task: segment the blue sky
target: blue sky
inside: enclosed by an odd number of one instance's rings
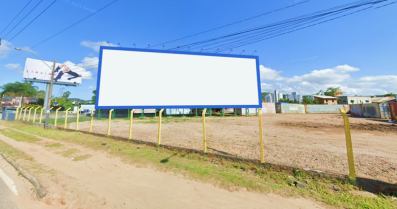
[[[45,0],[6,37],[4,37],[39,0],[33,0],[16,20],[0,35],[3,46],[0,50],[0,85],[21,80],[26,57],[35,58],[32,54],[18,52],[12,48],[18,47],[34,51],[45,60],[52,61],[55,57],[59,63],[72,63],[84,67],[92,73],[92,79],[84,79],[81,86],[75,87],[55,86],[53,96],[59,96],[59,91],[71,91],[71,96],[89,100],[96,85],[98,45],[117,45],[142,48],[158,44],[214,28],[300,2],[299,0],[281,0],[277,1],[263,0],[234,1],[228,0],[203,0],[197,1],[175,0],[160,1],[148,0],[143,1],[119,0],[105,9],[53,38],[35,47],[35,45],[98,10],[114,0],[58,0],[46,11],[8,44],[4,44],[50,4],[54,0]],[[260,60],[261,68],[262,91],[269,92],[277,89],[284,94],[296,91],[300,94],[312,94],[331,86],[339,86],[349,95],[372,95],[392,92],[397,93],[397,27],[397,3],[377,9],[372,9],[299,31],[234,49],[232,53],[252,54],[256,50]],[[351,2],[346,0],[312,0],[297,6],[176,42],[166,44],[164,48],[171,48],[287,19]],[[2,1],[0,16],[0,32],[30,0]],[[38,83],[39,89],[44,89],[44,85]],[[163,49],[161,45],[155,49]]]

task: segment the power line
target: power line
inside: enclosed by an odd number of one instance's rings
[[[30,0],[22,9],[21,11],[20,9],[20,11],[10,22],[0,33],[0,36],[10,25],[22,12],[32,1],[33,0]]]
[[[9,40],[8,40],[6,44],[5,44],[1,47],[0,48],[0,49],[6,45],[10,42],[24,30],[30,25],[39,17],[53,5],[57,0],[55,0],[48,6],[39,14],[30,22],[16,34]]]
[[[34,48],[51,39],[62,33],[67,30],[82,22],[90,17],[94,15],[118,1],[119,0],[114,0],[114,1],[101,8],[93,13],[87,16],[71,25],[57,33],[40,42],[32,47],[30,48]],[[8,60],[16,57],[22,54],[23,52],[20,53],[14,56],[7,59]]]
[[[170,41],[169,41],[159,44],[152,46],[153,47],[159,46],[178,41],[188,38],[203,34],[209,32],[219,29],[223,28],[236,24],[246,21],[263,16],[269,14],[286,9],[292,7],[311,1],[312,0],[305,0],[307,1],[302,1],[295,4],[291,5],[267,12],[261,14],[241,20],[231,23],[221,26],[204,31],[194,34],[190,35],[180,38]]]
[[[41,1],[37,3],[24,17],[10,30],[3,38],[4,39],[20,24],[31,12],[35,10],[35,8],[44,0],[39,0]]]

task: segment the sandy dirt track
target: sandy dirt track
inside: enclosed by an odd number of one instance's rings
[[[265,161],[272,163],[316,170],[326,171],[343,174],[348,174],[345,136],[342,117],[338,114],[263,114],[263,122],[265,149]],[[361,177],[375,179],[392,183],[397,183],[397,126],[390,124],[385,121],[373,119],[351,117],[352,135],[357,175]],[[258,116],[248,117],[206,117],[208,151],[247,158],[259,159],[260,155],[259,145]],[[203,150],[201,118],[174,118],[167,122],[167,118],[163,117],[162,132],[162,144]],[[146,141],[157,142],[158,123],[153,119],[140,120],[136,117],[133,127],[133,138]],[[129,128],[129,121],[121,119],[112,120],[111,135],[128,138]],[[107,120],[94,120],[93,132],[106,135],[107,130]],[[83,122],[79,124],[80,130],[88,131],[90,122]],[[75,129],[75,123],[71,123],[68,128]]]
[[[243,191],[237,192],[231,192],[206,184],[186,179],[180,176],[156,171],[150,168],[139,168],[123,163],[119,158],[109,158],[105,152],[95,151],[71,144],[60,142],[68,148],[75,148],[83,153],[92,154],[91,158],[76,162],[56,154],[52,151],[45,149],[42,145],[15,141],[0,134],[0,140],[26,153],[44,166],[52,169],[52,173],[35,173],[36,178],[40,180],[49,193],[42,201],[36,201],[31,187],[6,164],[0,160],[0,166],[8,167],[7,172],[16,182],[18,190],[22,191],[23,197],[18,197],[19,208],[141,208],[281,208],[328,208],[328,207],[310,200],[302,199],[286,198],[271,194],[266,195]],[[51,139],[42,138],[41,144],[58,142]]]

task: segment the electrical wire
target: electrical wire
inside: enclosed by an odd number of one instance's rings
[[[0,49],[6,45],[10,42],[23,31],[30,25],[38,18],[53,5],[57,0],[55,0],[49,5],[39,14],[31,21],[17,33],[1,47],[0,48]]]
[[[25,16],[8,32],[3,38],[4,39],[20,24],[29,14],[37,8],[37,6],[44,0],[40,0]]]
[[[20,11],[10,22],[0,33],[0,36],[11,24],[22,12],[32,1],[33,0],[30,0],[22,9],[21,11],[20,9]]]
[[[165,42],[152,46],[150,47],[156,47],[162,45],[171,43],[182,40],[188,38],[203,34],[209,32],[223,28],[236,24],[253,19],[266,15],[279,11],[292,7],[309,2],[310,0],[305,0],[307,1],[302,1],[291,5],[267,12],[251,17],[241,20],[231,23],[221,26],[204,31],[194,34],[190,35],[180,38]]]

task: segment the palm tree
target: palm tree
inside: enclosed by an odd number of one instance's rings
[[[1,104],[3,96],[22,96],[22,99],[21,104],[24,96],[32,97],[37,95],[37,91],[38,87],[37,86],[33,86],[32,83],[26,82],[23,83],[19,82],[15,82],[13,83],[9,83],[5,84],[2,86],[0,86],[1,91],[0,92],[0,104]]]
[[[341,89],[341,87],[335,87],[337,88],[332,87],[328,87],[326,91],[327,92],[324,92],[325,95],[330,96],[335,96],[338,92],[340,95]]]

